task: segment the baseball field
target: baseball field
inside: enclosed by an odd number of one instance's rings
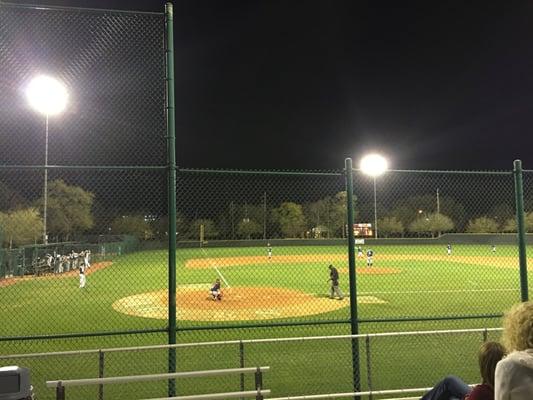
[[[198,342],[275,337],[350,334],[349,284],[346,248],[338,246],[310,246],[288,247],[276,246],[270,259],[265,247],[179,249],[177,256],[177,310],[178,342]],[[77,272],[0,281],[0,333],[3,338],[54,334],[103,333],[151,329],[153,333],[31,340],[0,341],[0,354],[103,348],[165,343],[167,334],[156,331],[167,327],[167,255],[165,251],[146,251],[117,257],[110,262],[94,263],[88,271],[86,288],[79,288]],[[365,255],[356,259],[359,327],[360,333],[486,327],[500,327],[499,318],[460,319],[468,316],[499,314],[520,298],[517,248],[506,246],[454,245],[450,256],[444,246],[374,246],[373,265],[368,268]],[[177,349],[178,370],[239,367],[241,357],[246,366],[271,365],[272,371],[265,377],[265,385],[277,396],[350,391],[352,387],[352,364],[351,341],[340,340],[246,344],[243,354],[235,344]],[[394,336],[360,343],[362,388],[368,387],[370,370],[373,389],[384,389],[429,386],[445,374],[455,373],[472,382],[477,380],[476,351],[482,339],[480,335]],[[90,377],[98,375],[98,357],[82,354],[75,356],[15,359],[8,362],[31,367],[40,398],[53,398],[53,390],[43,388],[44,380]],[[158,350],[144,353],[114,353],[106,358],[105,376],[165,372],[167,351]],[[178,383],[179,394],[239,390],[238,378],[195,379]],[[165,383],[106,387],[106,398],[146,398],[164,395]],[[338,268],[344,299],[330,299],[329,263]],[[222,301],[213,301],[208,290],[217,277],[222,283]],[[96,388],[71,389],[73,398],[95,398]],[[246,386],[251,388],[253,378],[246,379]],[[497,339],[499,334],[491,333],[488,338]]]

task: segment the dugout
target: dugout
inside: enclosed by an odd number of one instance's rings
[[[79,253],[85,250],[90,250],[91,254],[91,262],[98,262],[112,259],[114,257],[133,252],[139,250],[139,241],[136,237],[129,235],[96,235],[92,237],[83,238],[79,241],[59,242],[55,243],[27,245],[18,247],[13,249],[0,249],[0,278],[7,278],[15,276],[22,276],[26,275],[56,272],[58,262],[57,260],[51,268],[46,265],[45,258],[47,254],[54,255],[69,255],[72,251]]]

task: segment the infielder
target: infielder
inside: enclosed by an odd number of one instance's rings
[[[332,300],[336,294],[339,298],[339,300],[342,300],[344,296],[342,292],[339,287],[339,275],[337,270],[334,266],[330,264],[328,268],[329,268],[330,272],[330,278],[327,282],[331,281],[331,288],[330,297]]]
[[[219,300],[221,301],[222,299],[221,286],[220,279],[217,278],[210,290],[210,293],[214,301]]]
[[[372,249],[368,249],[366,254],[367,258],[367,267],[369,267],[373,266],[373,255],[374,253]]]
[[[267,245],[267,254],[269,261],[272,257],[272,248],[269,242]]]

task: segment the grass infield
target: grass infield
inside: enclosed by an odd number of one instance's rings
[[[191,342],[251,338],[344,334],[351,333],[349,324],[321,324],[325,322],[348,321],[350,313],[348,300],[329,300],[328,265],[332,262],[340,271],[340,286],[346,297],[349,292],[346,248],[331,246],[308,246],[304,247],[274,247],[272,259],[268,259],[266,248],[231,248],[179,249],[177,254],[178,328],[202,330],[178,332],[178,342]],[[451,317],[445,321],[365,322],[359,326],[360,333],[501,326],[499,319],[452,319],[474,315],[499,314],[520,299],[517,248],[512,246],[499,246],[494,253],[489,246],[456,245],[448,256],[444,246],[374,246],[374,267],[366,268],[366,257],[357,259],[358,316],[363,321],[395,319]],[[0,337],[129,330],[165,329],[167,275],[166,251],[148,251],[117,257],[112,264],[93,269],[87,277],[87,287],[80,290],[76,273],[25,279],[9,285],[0,285]],[[465,335],[376,339],[369,343],[361,342],[362,388],[368,385],[367,362],[371,364],[371,381],[375,389],[428,386],[445,374],[453,373],[473,382],[477,380],[476,353],[482,337]],[[275,396],[348,391],[352,389],[352,365],[350,341],[246,345],[244,357],[245,365],[270,365],[272,369],[265,379],[265,387],[272,389]],[[7,354],[89,348],[101,348],[166,343],[166,334],[155,333],[121,336],[88,337],[71,339],[11,341],[0,342],[0,354]],[[53,391],[42,387],[45,379],[97,377],[97,360],[94,355],[19,361],[19,365],[31,366],[40,398],[53,398]],[[235,345],[178,351],[178,370],[239,367],[239,352]],[[110,355],[106,360],[105,376],[163,372],[166,368],[166,351]],[[178,384],[180,394],[215,391],[239,390],[239,377],[195,380]],[[106,387],[108,398],[137,398],[161,396],[165,391],[165,384]],[[223,300],[219,303],[209,299],[208,288],[217,277],[222,280]],[[74,398],[95,398],[96,389],[73,389]],[[256,323],[263,327],[240,329],[209,329],[229,325],[234,325]],[[310,326],[268,327],[271,323],[312,322]],[[371,360],[366,359],[364,345],[371,345]],[[247,388],[251,387],[253,378],[246,379]]]

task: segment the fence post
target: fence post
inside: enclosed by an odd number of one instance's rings
[[[60,381],[58,384],[56,387],[56,400],[65,400],[65,388]]]
[[[260,392],[263,386],[262,375],[262,373],[259,366],[257,369],[255,373],[255,387],[257,391],[256,398],[256,400],[263,400],[263,396],[262,396],[261,392]]]
[[[166,58],[166,104],[168,167],[168,234],[169,236],[168,263],[168,344],[176,344],[176,162],[175,139],[175,124],[174,83],[174,54],[173,31],[173,8],[171,3],[165,3],[166,44],[165,48]],[[176,372],[176,348],[169,348],[168,353],[168,373]],[[168,397],[174,397],[176,393],[175,379],[168,380]]]
[[[371,364],[370,343],[370,337],[367,333],[365,342],[366,346],[366,357],[367,375],[368,391],[372,392],[373,388],[372,387],[372,383]],[[372,394],[369,395],[369,400],[372,400]]]
[[[101,350],[99,350],[99,371],[98,375],[100,379],[104,377],[104,361],[105,353]],[[99,388],[99,400],[103,400],[104,396],[104,385],[100,383]]]
[[[353,175],[352,162],[351,158],[345,158],[345,165],[346,186],[347,198],[347,220],[348,230],[347,234],[348,240],[349,281],[350,289],[350,312],[351,332],[352,336],[358,334],[357,292],[356,286],[355,253],[355,243],[353,225],[354,227],[353,192]],[[352,338],[351,342],[352,348],[353,385],[354,392],[360,392],[360,375],[359,346],[358,339]],[[355,396],[356,400],[360,397]]]
[[[239,346],[239,364],[240,368],[244,368],[245,367],[244,356],[244,343],[240,339]],[[245,384],[245,378],[244,373],[240,373],[240,390],[244,392]]]
[[[521,299],[523,302],[528,300],[527,264],[525,232],[525,222],[523,196],[523,186],[522,165],[521,160],[514,160],[514,171],[515,191],[516,217],[517,221],[517,232],[519,252],[520,279]]]

